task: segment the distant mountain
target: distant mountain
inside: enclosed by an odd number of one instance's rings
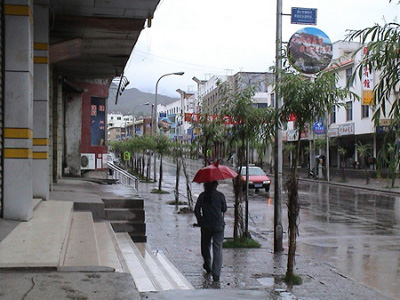
[[[151,105],[154,104],[155,99],[155,95],[151,93],[146,93],[139,90],[135,88],[129,89],[125,89],[122,94],[118,96],[118,100],[117,105],[115,103],[117,91],[117,86],[113,84],[110,87],[108,102],[108,112],[120,112],[124,114],[128,114],[133,112],[134,109],[136,115],[151,115]],[[180,99],[178,98],[173,98],[166,96],[158,94],[157,99],[158,104],[168,104]],[[142,105],[148,102],[150,105]]]

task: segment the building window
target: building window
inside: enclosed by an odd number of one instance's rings
[[[347,103],[346,101],[346,121],[351,121],[354,119],[352,118],[353,112],[353,108],[352,101],[348,101]]]
[[[369,106],[367,105],[362,105],[362,118],[368,118],[369,116]]]
[[[347,68],[346,71],[346,85],[349,85],[349,81],[351,76],[353,72],[353,68],[351,67],[349,68]]]
[[[121,120],[121,117],[117,117],[117,120]]]
[[[332,124],[336,123],[336,107],[333,107],[333,109],[330,115],[330,124]]]

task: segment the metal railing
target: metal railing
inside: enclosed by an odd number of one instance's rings
[[[135,176],[129,173],[125,170],[110,162],[107,163],[107,164],[111,174],[112,178],[118,180],[118,182],[125,185],[132,186],[134,187],[137,192],[138,188],[138,185],[139,179]]]

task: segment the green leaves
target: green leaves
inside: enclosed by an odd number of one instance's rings
[[[283,105],[279,113],[281,122],[286,122],[288,117],[292,114],[296,114],[296,118],[295,127],[300,131],[304,129],[305,124],[314,122],[317,117],[324,117],[327,112],[330,113],[334,107],[341,106],[344,104],[341,100],[348,98],[358,98],[358,96],[350,91],[346,88],[337,88],[338,79],[336,74],[332,72],[328,73],[318,73],[315,78],[310,78],[295,72],[287,72],[281,76],[281,80],[276,87],[283,99]]]
[[[385,24],[382,26],[378,24],[361,30],[353,31],[348,37],[349,40],[361,40],[362,44],[367,44],[368,52],[357,66],[352,78],[354,81],[354,74],[358,74],[359,78],[361,79],[364,67],[368,67],[372,71],[377,71],[379,75],[377,84],[374,88],[374,96],[377,107],[374,116],[375,124],[378,125],[381,116],[387,116],[396,120],[398,125],[400,122],[400,34],[400,24],[394,22]],[[387,111],[386,106],[387,102],[391,104],[391,109]],[[364,48],[362,47],[357,51],[360,51]]]

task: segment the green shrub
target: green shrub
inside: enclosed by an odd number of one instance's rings
[[[228,240],[223,243],[223,248],[260,248],[261,246],[261,244],[254,240],[250,238],[243,238],[236,240],[236,241],[232,239],[233,240]]]

